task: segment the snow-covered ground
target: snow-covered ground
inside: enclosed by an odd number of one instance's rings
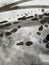
[[[2,27],[0,30],[0,37],[1,35],[0,40],[0,46],[1,44],[0,49],[0,65],[49,65],[49,53],[49,49],[46,48],[46,43],[43,43],[43,41],[45,38],[47,34],[49,34],[49,25],[46,23],[48,26],[48,27],[45,27],[43,24],[43,30],[41,31],[39,31],[39,28],[41,24],[39,21],[40,20],[32,21],[32,18],[30,18],[25,20],[19,21],[22,23],[18,24],[19,25],[23,26],[18,30],[17,28],[17,24],[11,25],[9,28],[5,26],[4,30]],[[32,9],[28,8],[30,9],[21,9],[9,11],[4,12],[0,12],[0,21],[7,20],[9,21],[7,22],[17,21],[17,18],[24,16],[31,16],[29,15],[34,16],[34,14],[40,14],[44,13],[40,10],[43,8],[33,8],[35,9],[31,8]],[[49,1],[47,0],[34,0],[30,1],[26,3],[27,2],[19,4],[17,5],[21,6],[36,5],[46,5],[47,6],[48,5],[49,7]],[[1,7],[8,4],[18,1],[19,0],[0,0],[0,7]],[[33,44],[29,46],[26,45],[27,40],[28,41],[32,41]],[[49,12],[49,8],[44,8],[45,11],[43,12]],[[21,42],[22,40],[23,43],[23,47],[22,45],[18,45],[16,44]],[[17,31],[15,32],[11,32],[11,30],[15,29],[16,27]],[[42,35],[38,35],[35,33],[40,32],[41,34]],[[9,33],[10,32],[12,33],[8,36],[8,34],[6,35],[7,32]],[[48,54],[46,53],[47,51],[48,53]]]

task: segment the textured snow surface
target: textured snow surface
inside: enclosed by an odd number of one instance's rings
[[[49,8],[44,8],[44,12],[42,12],[42,10],[41,12],[42,8],[33,8],[35,9],[31,8],[32,9],[28,8],[30,9],[21,9],[8,11],[4,11],[0,12],[0,65],[49,65],[49,49],[46,48],[46,43],[43,42],[43,41],[45,38],[47,34],[49,34],[49,25],[46,21],[45,25],[46,23],[48,26],[48,27],[44,27],[46,26],[40,23],[41,19],[40,20],[38,16],[39,15],[41,15],[45,12],[48,13],[49,13]],[[33,1],[23,2],[25,3],[20,3],[16,5],[14,6],[18,6],[17,5],[20,6],[36,5],[44,5],[48,6],[47,5],[49,6],[49,0],[31,0]],[[16,2],[18,2],[18,0],[0,0],[0,8],[3,6]],[[17,19],[22,17],[24,16],[28,17],[29,16],[34,16],[34,17],[32,17],[25,20],[17,20]],[[43,30],[41,31],[39,31],[39,28],[41,24],[43,26]],[[38,20],[33,20],[34,18],[36,16],[33,15],[38,14],[37,16]],[[30,45],[26,44],[27,41],[31,42]],[[9,25],[7,25],[9,26],[5,25],[9,23],[11,23],[10,27]],[[8,21],[7,23],[1,23],[1,22],[5,21],[3,22]],[[17,24],[13,24],[14,21],[16,23],[17,21]],[[35,33],[40,32],[39,35]],[[45,16],[42,18],[43,19]],[[23,1],[25,1],[23,0],[21,0]],[[28,0],[25,0],[26,1]],[[18,28],[19,27],[21,28]]]

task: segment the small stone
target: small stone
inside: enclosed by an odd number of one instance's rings
[[[21,28],[21,25],[16,26],[19,28]]]
[[[39,28],[39,31],[42,31],[43,30],[43,26],[42,24]]]
[[[13,22],[13,24],[17,24],[21,22]]]
[[[11,32],[5,32],[5,35],[8,36],[12,34]]]
[[[10,23],[8,23],[3,26],[7,27],[5,26],[11,26],[13,24]]]
[[[20,18],[17,19],[20,20],[26,20],[26,17],[24,16]]]
[[[10,32],[13,33],[17,31],[17,29],[15,28]]]
[[[34,42],[28,41],[26,42],[26,46],[31,46],[33,43]]]
[[[42,15],[49,16],[49,13],[45,13]]]
[[[42,33],[38,32],[35,34],[42,35],[40,34]]]
[[[16,45],[23,45],[23,42],[19,42],[21,43],[17,43]]]
[[[48,27],[48,24],[45,24],[45,27]]]

